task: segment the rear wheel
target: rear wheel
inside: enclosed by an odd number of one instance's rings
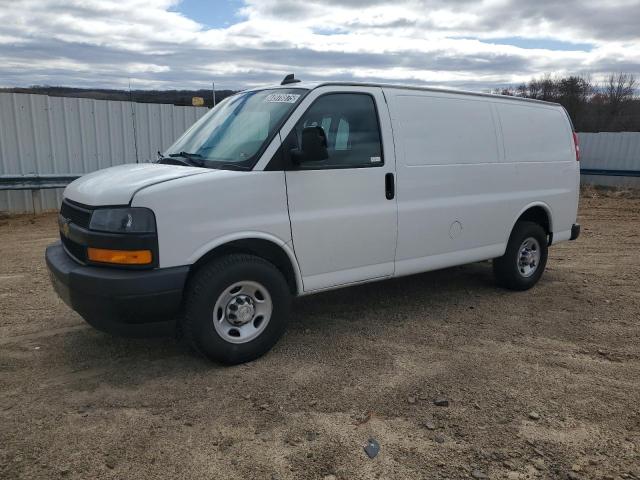
[[[283,275],[274,265],[259,257],[242,254],[234,254],[214,260],[200,269],[189,283],[187,294],[184,328],[185,337],[194,349],[213,360],[228,364],[238,364],[256,359],[271,349],[285,331],[290,308],[291,296],[288,285]]]
[[[493,260],[493,266],[494,274],[499,285],[512,290],[526,290],[532,287],[537,283],[544,271],[546,264],[548,252],[547,234],[539,224],[527,221],[517,222],[512,232],[504,255]]]

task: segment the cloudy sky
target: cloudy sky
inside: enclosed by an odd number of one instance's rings
[[[0,0],[0,86],[59,85],[89,87],[124,87],[130,77],[134,88],[206,88],[213,79],[218,87],[235,89],[278,81],[289,71],[306,80],[349,79],[436,85],[480,90],[523,81],[545,73],[561,74],[572,73],[588,74],[595,80],[607,72],[624,71],[640,75],[640,0],[392,0]]]

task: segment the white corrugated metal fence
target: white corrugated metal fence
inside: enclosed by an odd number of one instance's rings
[[[613,186],[623,186],[640,187],[640,132],[602,132],[598,133],[579,133],[581,153],[581,168],[582,172],[581,179],[583,183]]]
[[[191,125],[208,110],[202,107],[184,107],[171,105],[56,97],[27,94],[0,93],[0,176],[37,174],[41,175],[54,174],[79,175],[103,168],[124,163],[147,162],[156,158],[156,152],[167,148]],[[15,213],[34,211],[33,199],[30,191],[0,191],[0,210]],[[61,189],[38,191],[36,201],[45,211],[59,208]]]

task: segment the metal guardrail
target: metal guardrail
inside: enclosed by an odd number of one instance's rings
[[[636,170],[620,170],[598,169],[581,169],[580,172],[583,175],[609,176],[632,177],[640,177],[640,171]]]
[[[70,183],[81,176],[80,174],[76,175],[69,175],[55,174],[41,175],[36,174],[32,175],[0,175],[0,191],[7,190],[36,190],[47,189],[64,188]]]
[[[27,190],[31,191],[33,214],[35,214],[42,211],[42,204],[40,196],[38,192],[44,189],[49,189],[64,188],[70,183],[82,175],[68,175],[56,174],[42,175],[32,174],[30,175],[0,175],[0,191],[6,191]]]

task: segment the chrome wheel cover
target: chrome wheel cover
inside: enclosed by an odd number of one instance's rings
[[[518,270],[521,276],[527,278],[533,275],[537,270],[539,266],[541,257],[541,249],[538,240],[532,237],[528,237],[523,242],[518,250],[517,265]]]
[[[258,282],[250,281],[240,281],[229,286],[219,296],[215,304],[213,312],[213,322],[215,330],[225,341],[236,344],[248,343],[258,337],[265,329],[270,321],[273,309],[272,299],[267,289]]]

